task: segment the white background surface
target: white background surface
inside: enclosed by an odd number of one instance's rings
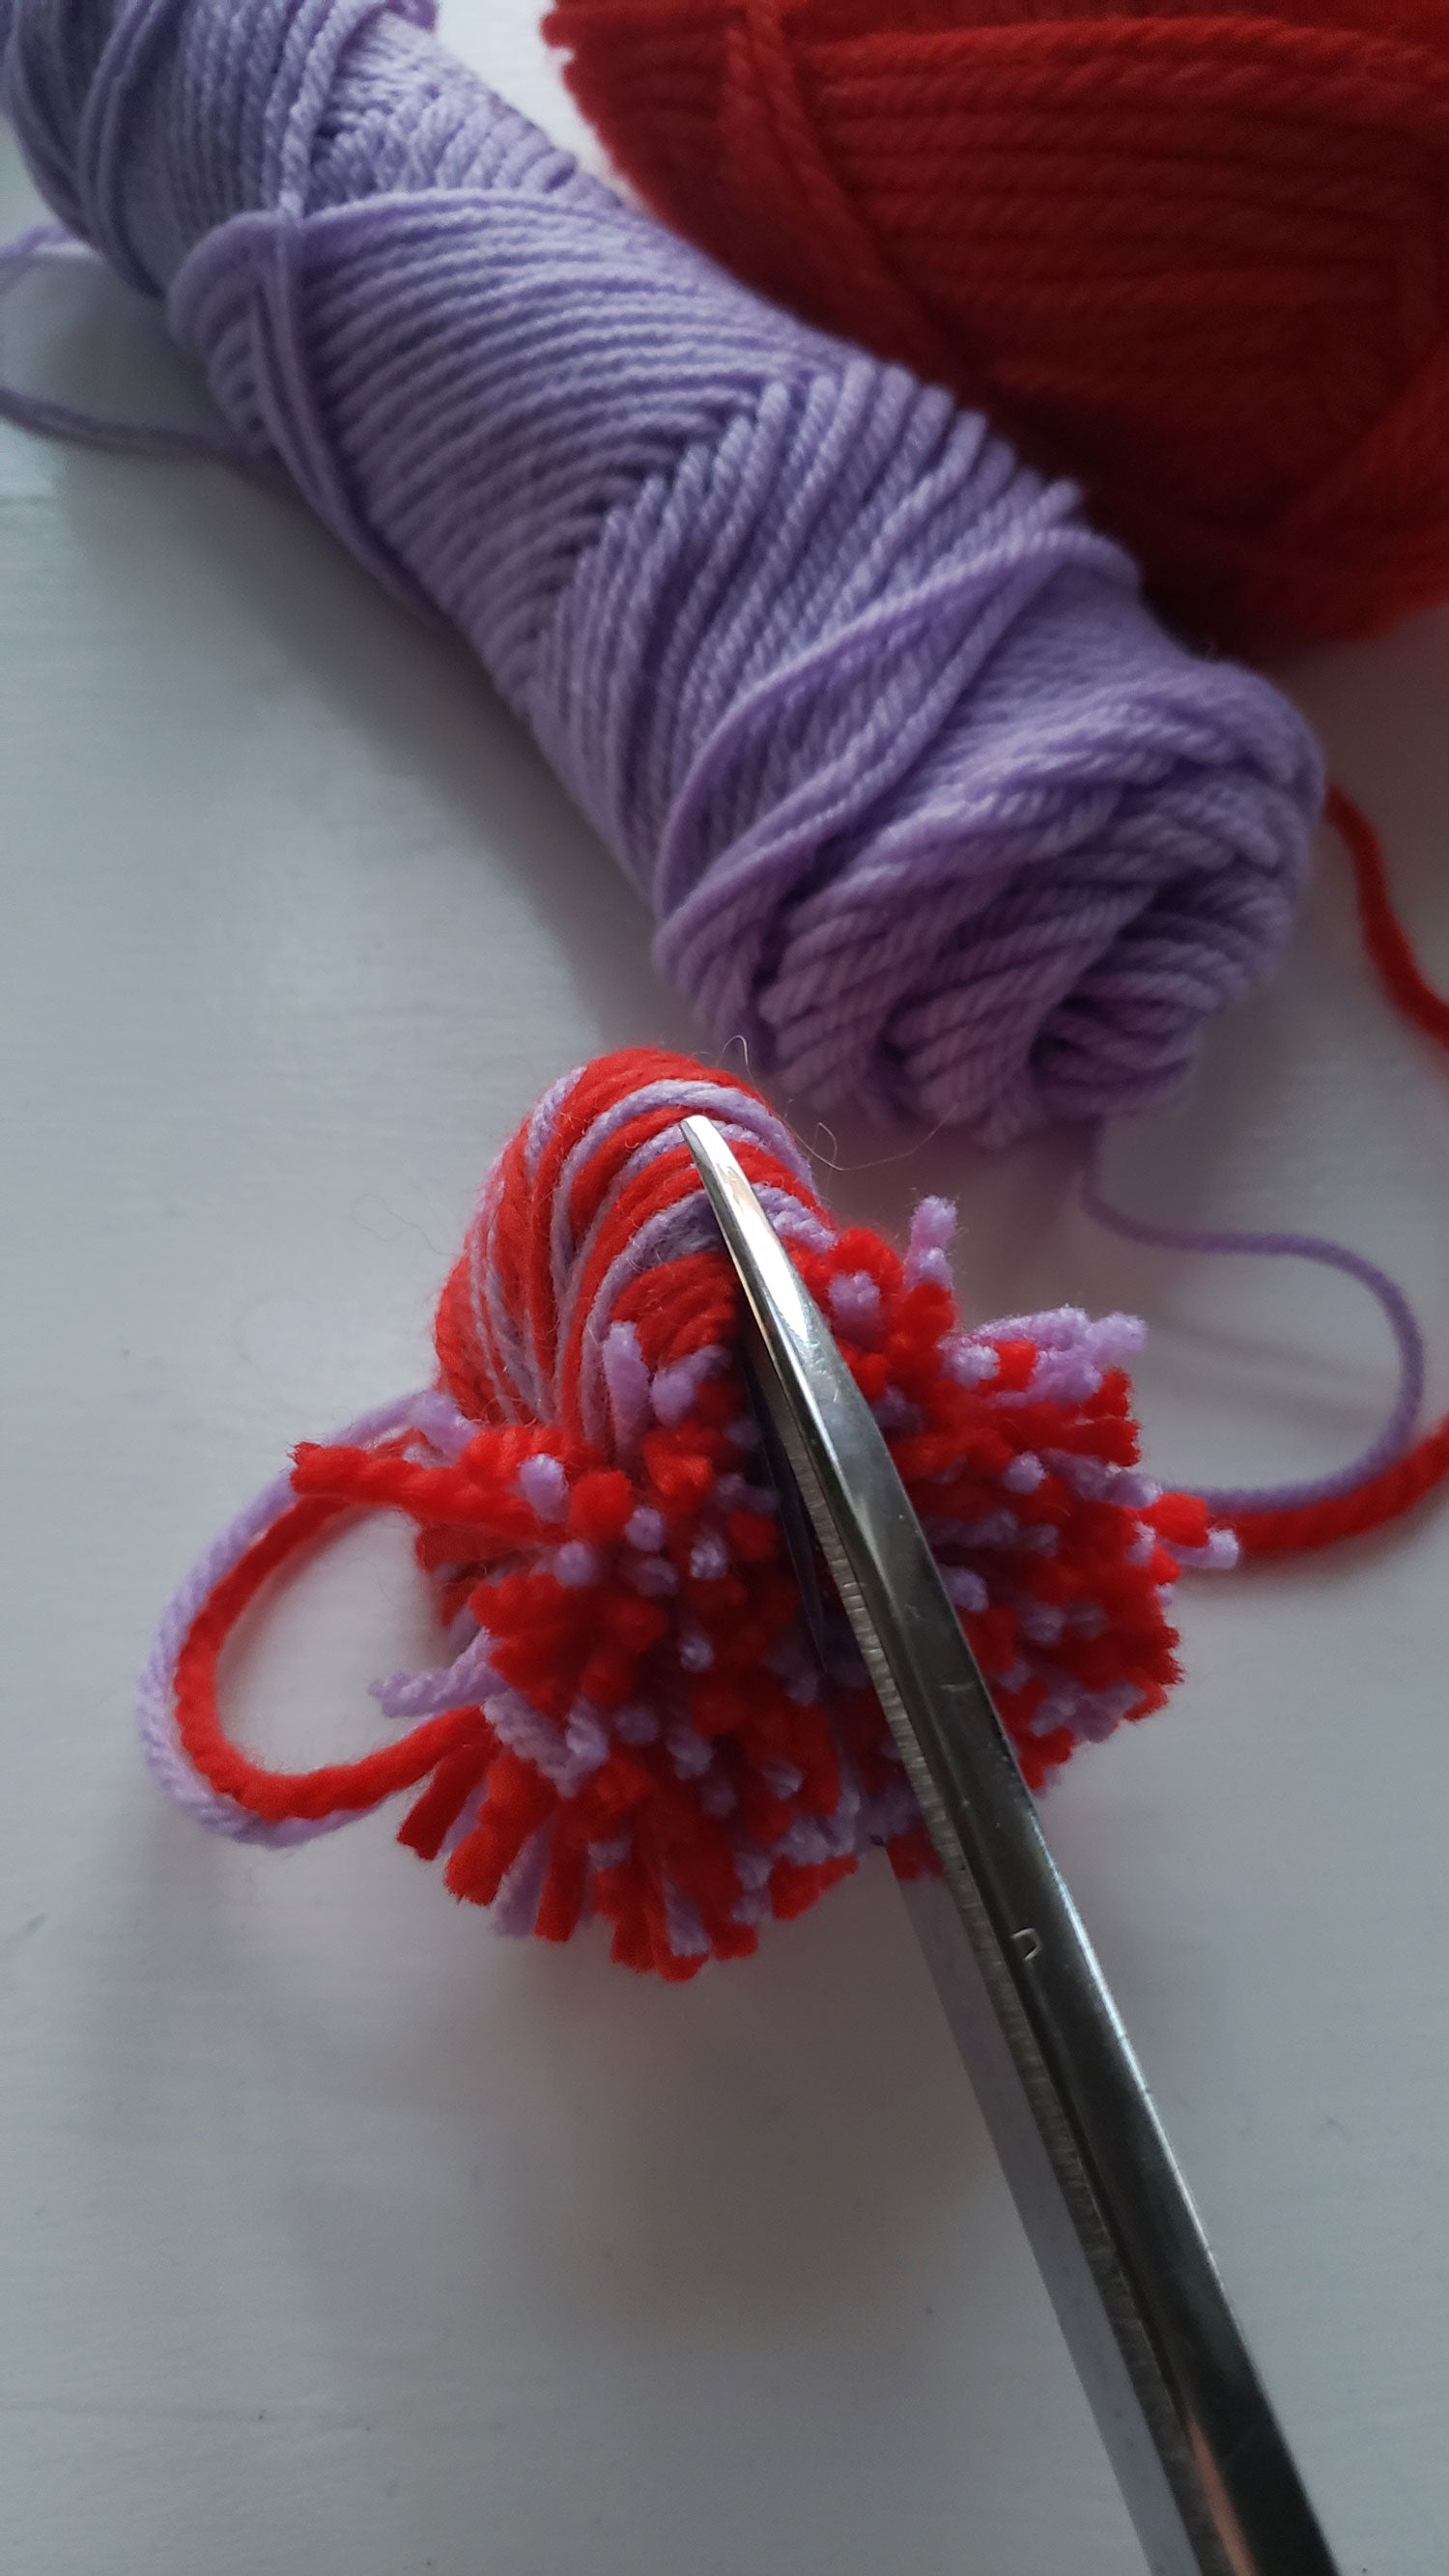
[[[612,1969],[588,1937],[562,1953],[498,1942],[374,1821],[285,1861],[208,1841],[157,1803],[132,1746],[130,1692],[153,1615],[191,1557],[288,1449],[424,1374],[429,1312],[490,1154],[545,1081],[605,1043],[690,1037],[683,1007],[654,983],[637,906],[465,657],[410,628],[301,514],[210,471],[70,454],[0,432],[0,710],[4,1411],[0,1860],[0,2561],[34,2576],[910,2576],[1130,2576],[1134,2543],[885,1874],[872,1871],[740,1965],[673,1992]],[[1168,1714],[1076,1762],[1046,1813],[1349,2576],[1438,2576],[1449,2536],[1445,1589],[1449,1510],[1319,1564],[1197,1584],[1182,1603],[1190,1677]],[[960,1192],[964,1294],[978,1313],[1061,1299],[1136,1306],[1154,1326],[1139,1385],[1154,1466],[1181,1480],[1326,1466],[1361,1441],[1388,1396],[1386,1335],[1354,1290],[1287,1265],[1169,1262],[1100,1239],[1074,1214],[1055,1146],[986,1167],[957,1143],[840,1134],[838,1203],[895,1224],[925,1187]],[[1341,1231],[1400,1273],[1449,1357],[1449,1079],[1376,999],[1356,951],[1341,855],[1328,845],[1287,978],[1215,1039],[1192,1101],[1113,1142],[1112,1179],[1144,1209]],[[1432,965],[1449,974],[1449,616],[1365,649],[1319,655],[1292,677],[1386,834],[1403,900]],[[231,1691],[236,1722],[295,1758],[362,1740],[365,1682],[424,1642],[401,1535],[351,1539],[282,1600]],[[182,396],[156,334],[120,296],[27,291],[5,318],[10,362],[55,387],[87,383],[97,348],[143,410]],[[453,0],[447,30],[505,89],[572,133],[524,7]],[[9,156],[0,213],[30,203]]]

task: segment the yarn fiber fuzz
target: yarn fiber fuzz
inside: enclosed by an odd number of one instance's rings
[[[588,176],[405,16],[375,0],[0,0],[0,83],[32,170],[63,222],[166,308],[246,456],[283,463],[320,518],[383,583],[464,634],[654,915],[657,956],[721,1049],[743,1037],[751,1064],[797,1099],[967,1127],[984,1141],[1149,1106],[1181,1086],[1211,1020],[1275,969],[1303,881],[1322,774],[1306,725],[1262,678],[1185,652],[1148,615],[1128,556],[1084,521],[1074,487],[1028,468],[979,413],[769,305]]]
[[[1433,0],[887,0],[556,0],[548,30],[570,53],[569,84],[621,167],[655,209],[768,293],[988,407],[1037,462],[1082,476],[1097,516],[1133,548],[1176,613],[1237,646],[1364,633],[1449,592],[1449,13]]]
[[[752,1089],[684,1059],[641,1050],[603,1058],[554,1087],[498,1159],[437,1313],[438,1386],[336,1442],[298,1449],[294,1469],[209,1552],[167,1614],[142,1688],[142,1735],[162,1785],[213,1830],[283,1844],[325,1831],[405,1788],[417,1792],[399,1837],[506,1929],[564,1941],[590,1913],[609,1924],[614,1958],[675,1980],[754,1949],[762,1922],[799,1915],[879,1844],[902,1875],[933,1865],[928,1840],[894,1744],[838,1604],[828,1615],[823,1659],[812,1645],[736,1358],[739,1292],[678,1122],[691,1109],[718,1121],[834,1331],[904,1478],[1028,1780],[1038,1787],[1078,1746],[1160,1706],[1179,1669],[1167,1603],[1180,1567],[1232,1562],[1233,1544],[1194,1497],[1163,1493],[1142,1474],[1123,1363],[1141,1327],[1070,1310],[971,1327],[960,1321],[944,1255],[953,1213],[938,1199],[919,1206],[904,1259],[872,1231],[835,1225],[790,1132]],[[264,1769],[226,1739],[216,1705],[217,1658],[234,1623],[280,1565],[342,1512],[405,1513],[450,1635],[449,1663],[377,1685],[383,1710],[411,1731],[358,1761],[294,1775]]]

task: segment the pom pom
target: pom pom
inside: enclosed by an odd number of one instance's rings
[[[292,1841],[409,1786],[420,1790],[399,1837],[505,1928],[564,1940],[590,1912],[606,1918],[616,1959],[676,1979],[754,1949],[761,1921],[801,1913],[877,1844],[904,1875],[934,1865],[912,1792],[839,1606],[828,1609],[823,1655],[812,1645],[735,1358],[739,1293],[678,1121],[695,1109],[719,1122],[825,1314],[887,1437],[1029,1782],[1038,1787],[1082,1743],[1159,1707],[1178,1670],[1166,1599],[1180,1565],[1225,1562],[1232,1549],[1194,1497],[1162,1494],[1142,1476],[1121,1353],[1134,1337],[1128,1318],[1095,1323],[1074,1310],[965,1330],[940,1269],[950,1212],[928,1201],[906,1262],[875,1234],[832,1222],[790,1133],[754,1091],[683,1059],[643,1052],[606,1057],[553,1089],[497,1161],[437,1314],[440,1390],[381,1416],[360,1437],[298,1449],[292,1477],[221,1542],[168,1616],[142,1701],[146,1743],[166,1785],[218,1829]],[[378,1686],[386,1710],[421,1722],[397,1746],[309,1775],[264,1772],[225,1742],[215,1708],[215,1658],[229,1626],[284,1556],[338,1512],[358,1507],[406,1513],[455,1647],[451,1664]]]
[[[1038,461],[1082,476],[1100,518],[1131,545],[1177,610],[1234,644],[1362,633],[1449,592],[1449,290],[1442,254],[1449,139],[1449,21],[1439,0],[1156,0],[796,0],[788,9],[723,0],[559,0],[547,27],[571,52],[570,85],[622,167],[659,212],[769,294],[990,408]]]

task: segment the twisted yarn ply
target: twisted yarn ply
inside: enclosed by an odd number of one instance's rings
[[[1449,593],[1449,25],[1438,0],[976,0],[558,0],[548,27],[571,53],[570,84],[621,166],[659,212],[770,294],[988,406],[1039,463],[1081,475],[1098,516],[1138,552],[1173,611],[1234,644],[1357,634]]]
[[[720,1124],[835,1332],[906,1481],[1029,1781],[1039,1785],[1077,1746],[1159,1706],[1178,1669],[1166,1602],[1180,1566],[1231,1563],[1234,1547],[1196,1498],[1165,1494],[1142,1475],[1122,1361],[1141,1337],[1131,1319],[1062,1312],[967,1328],[959,1320],[945,1261],[953,1211],[936,1199],[919,1206],[904,1261],[875,1234],[833,1224],[789,1131],[749,1087],[683,1059],[642,1050],[601,1059],[550,1090],[496,1163],[436,1316],[440,1384],[312,1448],[209,1551],[166,1614],[142,1687],[142,1733],[155,1773],[177,1801],[215,1831],[280,1844],[323,1833],[402,1790],[419,1791],[399,1838],[427,1859],[444,1853],[451,1892],[493,1909],[500,1928],[565,1940],[590,1911],[609,1922],[616,1959],[676,1979],[753,1948],[763,1920],[799,1914],[879,1843],[905,1875],[931,1864],[925,1828],[842,1612],[827,1611],[823,1654],[811,1643],[735,1354],[737,1286],[677,1122],[696,1109]],[[407,1514],[450,1632],[450,1662],[378,1685],[382,1708],[410,1731],[357,1761],[295,1775],[266,1769],[227,1741],[217,1712],[216,1664],[230,1630],[276,1569],[342,1512],[381,1508]]]
[[[1154,1102],[1190,1068],[1205,1021],[1271,970],[1290,920],[1321,780],[1306,728],[1265,682],[1179,650],[1144,611],[1127,557],[1083,522],[1070,486],[1045,480],[947,395],[775,311],[597,185],[431,41],[425,7],[372,0],[0,0],[4,96],[36,177],[65,223],[166,306],[248,453],[282,460],[325,523],[394,591],[461,629],[655,913],[659,956],[719,1043],[742,1035],[758,1068],[812,1101],[963,1123],[993,1143],[1046,1120],[1089,1118]]]

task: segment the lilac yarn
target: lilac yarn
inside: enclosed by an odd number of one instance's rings
[[[1422,1332],[1409,1301],[1394,1279],[1368,1257],[1330,1239],[1293,1231],[1178,1226],[1135,1216],[1107,1200],[1100,1181],[1099,1148],[1095,1143],[1082,1176],[1082,1203],[1089,1217],[1123,1239],[1157,1249],[1185,1251],[1194,1254],[1298,1259],[1339,1271],[1367,1290],[1382,1310],[1393,1338],[1398,1366],[1395,1397],[1380,1430],[1348,1464],[1321,1476],[1263,1487],[1196,1487],[1211,1512],[1230,1520],[1243,1512],[1295,1510],[1326,1503],[1366,1485],[1406,1452],[1413,1439],[1425,1389],[1426,1359]]]
[[[461,629],[656,915],[658,956],[720,1043],[742,1033],[755,1070],[816,1101],[961,1123],[995,1143],[1040,1123],[1139,1108],[1170,1092],[1193,1064],[1203,1023],[1272,970],[1301,884],[1321,775],[1306,727],[1268,683],[1179,649],[1146,613],[1127,557],[1084,524],[1069,485],[1044,481],[945,395],[789,319],[616,199],[432,42],[419,0],[0,0],[4,95],[37,180],[64,221],[166,308],[250,456],[282,459],[319,516],[393,591]]]
[[[227,463],[243,469],[251,462],[241,442],[221,428],[196,430],[114,420],[36,394],[22,393],[0,383],[0,416],[34,431],[105,452]],[[24,275],[49,258],[75,258],[79,247],[60,225],[42,224],[31,227],[0,250],[0,304]]]

